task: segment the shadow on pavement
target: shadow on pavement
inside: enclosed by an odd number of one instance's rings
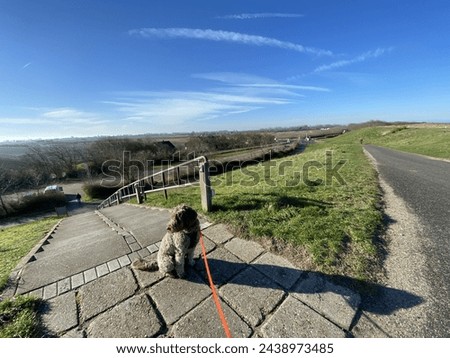
[[[253,287],[260,287],[270,289],[279,289],[284,288],[288,293],[299,294],[317,294],[329,292],[351,299],[351,292],[357,292],[361,297],[361,303],[359,308],[364,311],[382,315],[389,315],[398,310],[411,308],[424,302],[423,298],[406,291],[339,275],[327,275],[319,272],[307,271],[279,266],[255,263],[251,264],[230,262],[218,259],[208,259],[209,264],[214,283],[219,286],[228,283]],[[256,279],[255,275],[243,273],[246,270],[254,269],[271,278],[264,280]],[[201,273],[205,272],[203,263],[200,259],[196,267]],[[286,285],[282,283],[291,281],[293,285]]]

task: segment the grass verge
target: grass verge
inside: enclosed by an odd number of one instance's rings
[[[0,293],[6,285],[11,272],[19,262],[45,235],[57,222],[59,218],[52,217],[29,223],[3,229],[0,230],[0,260],[1,264],[0,269]]]
[[[33,297],[19,296],[15,298],[6,300],[0,302],[0,338],[22,338],[41,337],[41,325],[38,313],[38,311],[41,300]]]
[[[381,222],[382,216],[379,206],[380,198],[376,173],[366,157],[359,142],[340,140],[336,138],[308,147],[304,153],[249,166],[210,178],[216,194],[213,199],[214,210],[207,215],[213,222],[222,222],[230,225],[235,234],[260,241],[271,248],[292,258],[304,269],[312,269],[331,274],[339,274],[359,279],[372,280],[375,274],[373,267],[378,261],[378,253],[374,238],[374,234]],[[169,199],[165,200],[161,193],[148,196],[146,205],[172,207],[183,202],[201,211],[199,189],[195,187],[169,192]]]

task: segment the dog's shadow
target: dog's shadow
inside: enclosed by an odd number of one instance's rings
[[[220,288],[227,284],[282,290],[288,293],[311,294],[322,294],[328,292],[343,296],[347,300],[352,301],[351,292],[358,292],[361,298],[360,310],[381,315],[390,315],[398,310],[411,308],[424,302],[423,298],[412,293],[402,290],[339,275],[327,275],[319,272],[307,271],[281,266],[259,263],[232,262],[213,258],[209,258],[208,263],[214,284]],[[201,257],[194,267],[188,270],[195,270],[208,283],[205,267]],[[192,276],[188,274],[187,279]]]

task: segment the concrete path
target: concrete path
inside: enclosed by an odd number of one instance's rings
[[[131,269],[130,264],[137,257],[151,259],[155,257],[169,217],[168,210],[133,206],[124,204],[97,212],[78,215],[63,220],[32,254],[23,268],[16,271],[17,289],[9,294],[31,294],[44,299],[43,320],[50,336],[75,337],[225,337],[215,308],[198,247],[196,265],[188,270],[186,279],[163,278],[158,272],[145,272]],[[202,226],[209,265],[233,337],[342,337],[365,336],[362,330],[355,336],[354,329],[360,316],[361,296],[353,290],[333,282],[331,278],[318,273],[302,271],[284,258],[266,251],[258,243],[234,237],[222,224],[213,224],[203,221]]]

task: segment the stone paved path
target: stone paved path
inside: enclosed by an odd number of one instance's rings
[[[186,278],[182,280],[163,277],[157,272],[134,271],[130,266],[135,257],[150,258],[155,257],[169,217],[168,210],[123,205],[64,219],[31,255],[23,268],[16,271],[17,287],[10,294],[30,294],[46,299],[42,317],[50,336],[75,337],[225,337],[215,308],[198,247],[196,265],[188,270]],[[266,251],[258,243],[234,237],[224,225],[202,222],[203,232],[209,265],[233,337],[353,337],[352,331],[361,301],[359,293],[335,284],[320,274],[302,271],[284,258]]]

